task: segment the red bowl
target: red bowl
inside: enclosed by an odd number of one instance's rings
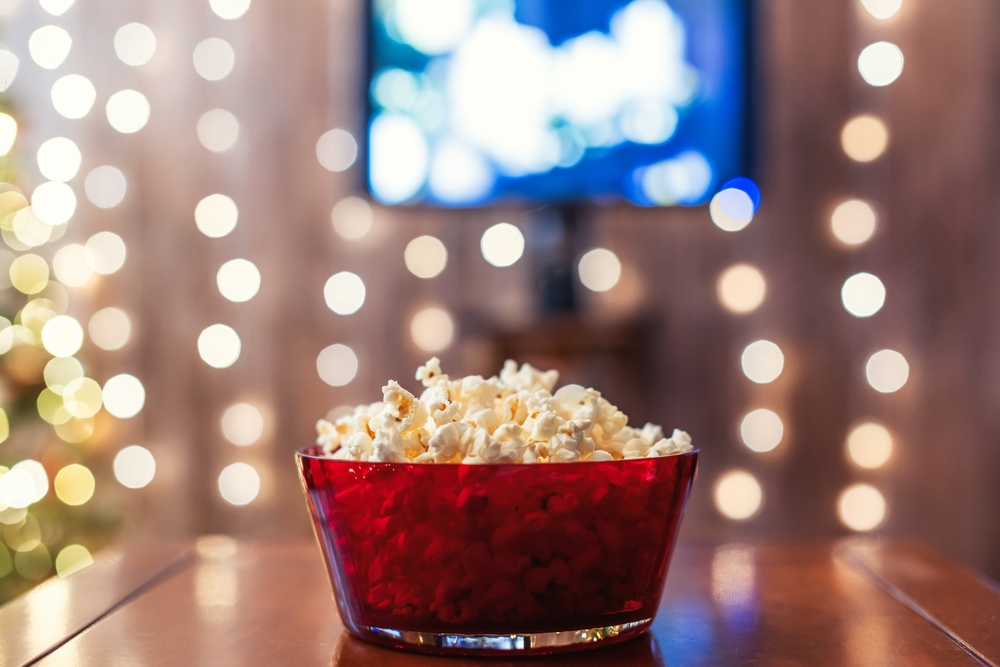
[[[337,460],[321,456],[316,446],[297,453],[297,465],[342,620],[349,631],[360,638],[394,647],[437,653],[466,654],[555,653],[622,641],[643,633],[656,613],[682,514],[696,468],[697,451],[677,456],[604,462],[488,465],[375,463]]]

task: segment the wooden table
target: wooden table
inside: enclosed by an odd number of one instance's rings
[[[476,664],[577,665],[674,667],[694,665],[841,665],[862,667],[900,665],[1000,665],[1000,592],[994,583],[917,544],[852,542],[774,545],[681,546],[675,555],[661,607],[650,634],[621,646],[557,658],[470,660],[423,657],[372,646],[347,636],[338,618],[316,546],[310,543],[257,544],[210,536],[192,544],[134,544],[100,556],[96,564],[64,580],[52,580],[0,609],[0,666],[22,665],[123,667],[292,665],[296,667],[428,666],[459,667]]]

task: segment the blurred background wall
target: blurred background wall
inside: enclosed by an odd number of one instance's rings
[[[890,537],[916,537],[1000,577],[1000,423],[1000,341],[997,141],[1000,59],[994,47],[1000,8],[987,0],[905,0],[892,18],[878,21],[855,0],[810,3],[770,0],[754,3],[753,177],[763,193],[761,208],[747,229],[729,234],[713,224],[707,207],[643,208],[621,205],[594,206],[580,223],[574,249],[609,248],[622,263],[621,279],[606,292],[591,292],[575,279],[581,307],[573,316],[541,317],[536,302],[532,210],[513,207],[463,210],[374,206],[371,231],[353,240],[334,231],[330,212],[348,196],[364,197],[362,164],[331,173],[317,160],[317,141],[334,128],[364,137],[364,6],[360,0],[285,3],[255,0],[245,15],[226,21],[204,0],[148,1],[80,0],[56,17],[32,0],[3,0],[0,39],[21,61],[15,81],[2,96],[20,124],[10,172],[26,194],[44,180],[33,156],[53,135],[71,138],[83,154],[79,175],[69,181],[79,204],[62,240],[33,251],[51,262],[57,248],[110,230],[128,249],[121,269],[66,288],[68,312],[88,330],[79,357],[99,384],[123,372],[140,380],[146,401],[135,417],[94,416],[94,434],[77,443],[15,427],[0,448],[0,465],[41,460],[51,479],[66,461],[82,459],[97,480],[89,507],[100,509],[117,535],[187,536],[214,531],[261,538],[302,538],[310,535],[291,453],[314,440],[314,423],[338,406],[374,401],[389,377],[415,390],[414,368],[434,353],[449,374],[496,373],[505,355],[560,368],[564,380],[596,386],[640,424],[648,420],[689,431],[704,455],[684,530],[689,539],[820,538],[870,528]],[[890,87],[869,87],[858,73],[858,52],[880,39],[893,42],[905,53],[905,71]],[[767,285],[761,305],[739,314],[720,300],[718,279],[736,263],[755,266]],[[830,231],[835,207],[853,197],[869,201],[879,220],[871,240],[849,247]],[[885,152],[867,163],[849,159],[841,136],[847,122],[865,113],[880,119],[889,134]],[[851,429],[867,422],[882,424],[892,436],[892,456],[872,469],[859,466],[846,452]],[[97,93],[92,111],[77,120],[55,114],[49,90],[70,72],[88,77]],[[483,232],[500,221],[515,225],[529,239],[523,257],[508,267],[492,266],[480,251]],[[871,272],[885,285],[886,303],[873,317],[857,318],[845,310],[840,292],[848,276]],[[32,63],[27,42],[35,29],[48,24],[62,26],[74,40],[66,62],[50,72]],[[132,134],[113,129],[104,110],[113,93],[138,90],[149,102],[148,124]],[[229,196],[239,210],[235,229],[216,239],[199,230],[194,213],[200,201],[214,193]],[[232,302],[219,293],[219,267],[240,257],[260,270],[260,290],[246,302]],[[403,261],[407,244],[421,235],[435,236],[448,249],[446,267],[433,278],[417,278]],[[213,368],[199,356],[199,335],[215,323],[230,326],[240,339],[238,359],[226,368]],[[761,338],[778,344],[785,361],[777,380],[751,382],[740,364],[745,347]],[[131,68],[115,54],[115,32],[138,21],[155,33],[155,52],[147,64]],[[323,298],[327,279],[348,270],[365,282],[364,304],[351,315],[336,315]],[[870,356],[883,348],[901,353],[909,375],[896,392],[875,391],[865,373]],[[745,414],[764,407],[781,419],[781,442],[769,451],[752,451],[740,429]],[[151,452],[156,474],[140,489],[116,482],[113,459],[130,444]],[[128,343],[111,351],[95,345],[91,316],[105,307],[120,308],[132,322]],[[196,72],[192,55],[206,38],[221,38],[233,49],[231,73],[213,81]],[[128,186],[119,204],[95,206],[87,175],[106,164],[120,170]],[[229,116],[202,117],[213,108],[230,112],[239,125],[233,146],[216,153],[203,144],[226,141]],[[220,473],[233,463],[248,463],[260,479],[259,494],[247,468],[231,469],[228,496],[247,505],[233,505],[220,494]],[[351,349],[358,363],[353,377],[343,347],[327,352],[329,384],[320,377],[321,353],[335,343]],[[743,475],[718,497],[720,479],[735,471],[750,473],[762,493]],[[344,228],[364,223],[364,213],[340,208]],[[845,510],[841,494],[855,483],[867,485]],[[221,424],[228,408],[245,402],[231,417],[228,439]],[[75,530],[82,514],[53,519]],[[776,431],[765,415],[763,441]]]

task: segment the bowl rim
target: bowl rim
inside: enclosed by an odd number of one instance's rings
[[[647,457],[628,459],[618,459],[610,461],[583,461],[532,463],[517,462],[487,463],[445,463],[425,462],[417,463],[412,461],[398,462],[366,461],[335,459],[329,456],[311,454],[306,451],[320,445],[311,445],[295,451],[296,459],[305,459],[322,461],[334,464],[347,464],[351,465],[364,464],[379,467],[429,466],[446,467],[480,468],[513,467],[534,468],[540,466],[589,466],[601,464],[631,464],[665,459],[682,458],[697,458],[701,449],[695,448],[688,452],[659,457]]]

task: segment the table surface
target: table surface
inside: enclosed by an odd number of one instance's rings
[[[223,537],[205,537],[192,544],[135,543],[101,555],[93,565],[65,579],[54,579],[0,608],[0,665],[135,667],[291,664],[297,667],[413,666],[542,665],[672,667],[708,665],[842,665],[856,667],[903,665],[1000,665],[1000,589],[991,581],[918,544],[847,541],[831,543],[747,545],[681,545],[675,553],[661,607],[649,634],[619,646],[554,658],[465,660],[414,655],[368,645],[347,635],[337,615],[317,547],[310,543],[278,544],[239,542]]]

